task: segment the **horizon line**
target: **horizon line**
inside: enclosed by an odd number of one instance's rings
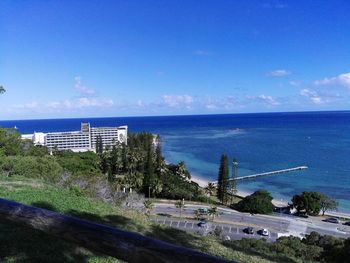
[[[274,111],[250,112],[228,113],[220,113],[198,114],[185,114],[163,115],[145,115],[123,116],[112,116],[106,117],[108,116],[101,117],[103,116],[97,117],[82,117],[50,118],[40,118],[16,119],[12,119],[0,120],[0,122],[17,121],[25,121],[46,120],[57,120],[80,119],[85,119],[118,118],[138,118],[161,117],[175,117],[198,116],[204,116],[227,115],[238,115],[261,114],[274,114],[278,113],[282,114],[285,113],[289,114],[298,113],[339,113],[344,112],[342,113],[350,112],[350,110],[309,110],[307,111]]]

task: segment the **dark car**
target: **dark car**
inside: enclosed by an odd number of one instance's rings
[[[339,224],[339,219],[335,218],[329,218],[325,219],[322,221],[327,222],[332,223]]]
[[[243,228],[243,232],[247,234],[254,234],[254,230],[253,227],[248,227],[244,229]]]
[[[350,226],[350,221],[346,222],[345,221],[344,225]]]
[[[207,223],[204,221],[200,221],[197,225],[198,227],[202,227],[203,228],[207,226]]]

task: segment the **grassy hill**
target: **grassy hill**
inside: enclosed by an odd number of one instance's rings
[[[43,181],[35,179],[29,179],[17,176],[13,177],[8,177],[0,176],[0,196],[4,198],[74,216],[114,226],[125,230],[137,232],[148,236],[153,237],[179,245],[189,247],[214,255],[241,262],[271,262],[270,260],[254,255],[249,255],[243,252],[234,250],[224,245],[218,240],[212,237],[201,237],[187,233],[183,231],[175,229],[149,222],[146,216],[136,211],[123,209],[123,208],[86,197],[79,192],[72,189],[67,189],[54,185],[47,184]],[[52,237],[40,232],[13,225],[6,222],[0,224],[0,262],[120,262],[117,260],[88,250],[71,243]]]

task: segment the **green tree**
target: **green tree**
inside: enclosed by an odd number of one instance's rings
[[[143,183],[144,191],[144,193],[150,195],[150,191],[154,192],[154,188],[153,188],[155,180],[154,166],[153,159],[152,147],[150,145],[149,148],[147,152],[147,157],[145,167],[145,171]]]
[[[103,148],[103,141],[101,136],[99,134],[96,138],[96,153],[100,155],[102,154],[104,149]]]
[[[181,219],[182,215],[182,210],[184,209],[185,205],[184,200],[179,200],[175,203],[175,207],[179,209],[180,217]]]
[[[216,206],[214,206],[208,209],[208,214],[210,218],[211,216],[213,221],[217,215],[218,217],[218,210]]]
[[[210,196],[208,197],[210,198],[213,194],[214,196],[214,194],[216,190],[215,184],[211,182],[208,182],[208,184],[204,189],[205,193]]]
[[[199,220],[201,217],[203,213],[202,213],[201,209],[196,209],[195,211],[194,209],[194,214],[196,219]]]
[[[320,193],[316,192],[304,192],[300,195],[294,195],[292,199],[293,206],[297,209],[298,212],[304,212],[310,215],[311,215],[315,216],[319,214],[321,209],[321,202],[322,196]]]
[[[217,195],[217,196],[221,203],[226,204],[227,204],[228,198],[229,177],[229,172],[228,159],[227,155],[223,154],[221,157],[220,161],[220,165],[218,175]]]
[[[236,207],[239,211],[244,212],[254,213],[261,214],[269,214],[273,212],[274,207],[271,201],[273,199],[269,192],[265,190],[259,190],[253,193],[253,194],[246,197],[237,204]]]
[[[326,195],[322,194],[321,197],[320,205],[322,213],[322,215],[324,215],[326,211],[333,210],[337,210],[338,204],[338,202],[334,199]]]
[[[6,91],[3,86],[0,86],[0,94],[3,93],[7,92]]]
[[[153,200],[149,199],[146,199],[143,204],[144,204],[144,206],[146,210],[146,216],[149,217],[154,207],[154,203]]]
[[[23,146],[24,142],[21,139],[21,137],[17,130],[15,129],[0,128],[0,156],[3,155],[9,156],[12,155],[17,155],[24,154],[25,150],[24,152]]]

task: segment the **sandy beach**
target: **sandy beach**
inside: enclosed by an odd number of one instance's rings
[[[209,181],[196,175],[195,176],[191,175],[191,180],[197,183],[198,183],[198,185],[204,188],[205,187],[208,185]],[[284,207],[288,205],[288,202],[282,202],[281,200],[273,199],[272,202],[275,206],[280,207]],[[245,197],[252,194],[252,192],[243,191],[239,189],[237,191],[237,195],[241,197]]]

